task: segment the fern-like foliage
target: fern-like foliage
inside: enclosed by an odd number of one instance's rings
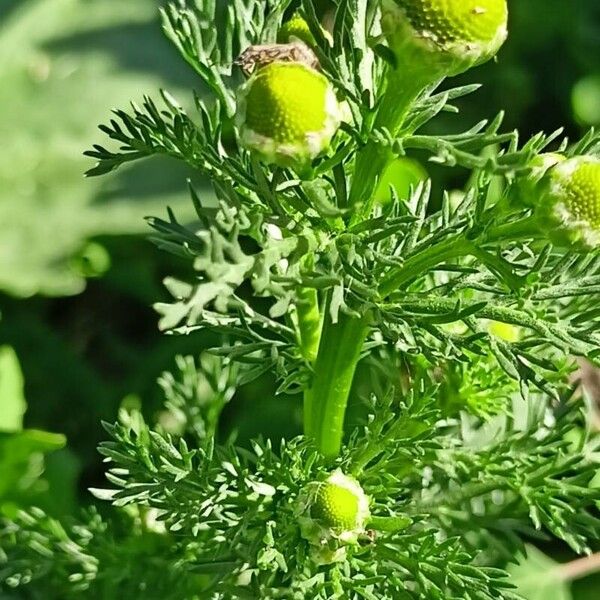
[[[157,551],[169,577],[156,588],[168,598],[291,597],[414,598],[516,598],[502,571],[482,564],[482,554],[487,557],[510,556],[522,547],[522,537],[559,536],[581,553],[600,525],[594,513],[600,490],[588,487],[597,469],[588,452],[575,453],[568,435],[577,425],[563,405],[552,410],[541,397],[529,404],[515,396],[512,418],[501,416],[478,429],[470,419],[459,425],[440,418],[439,385],[423,383],[407,396],[389,395],[372,401],[373,410],[363,431],[357,428],[337,464],[358,477],[372,500],[373,531],[342,561],[325,570],[311,563],[309,543],[299,534],[297,497],[306,484],[324,475],[332,466],[302,437],[282,443],[256,442],[248,449],[218,446],[197,436],[175,437],[149,428],[138,413],[121,413],[121,422],[106,426],[111,439],[99,448],[109,462],[108,478],[113,488],[94,492],[124,510],[117,523],[102,521],[96,514],[68,530],[39,511],[21,514],[15,523],[6,524],[2,539],[10,541],[11,561],[4,566],[5,581],[13,586],[39,581],[49,590],[69,579],[72,594],[85,591],[87,598],[101,598],[107,579],[122,569],[128,585],[149,584],[152,574],[122,565],[152,560]],[[114,543],[121,544],[118,557],[107,553]],[[578,449],[591,449],[589,438],[582,437]]]
[[[433,82],[410,101],[400,127],[379,126],[377,115],[393,60],[381,37],[378,2],[336,0],[326,35],[312,0],[238,0],[222,5],[212,0],[176,1],[163,10],[164,30],[207,87],[196,94],[194,115],[163,91],[161,109],[150,97],[101,128],[114,144],[87,152],[98,164],[87,173],[95,176],[158,153],[187,162],[212,180],[219,204],[208,204],[190,189],[198,221],[183,224],[173,212],[149,220],[156,244],[190,264],[190,278],[164,282],[173,300],[157,304],[161,329],[174,335],[219,334],[222,341],[207,358],[177,358],[178,373],[160,378],[166,397],[165,413],[153,427],[136,412],[122,411],[118,423],[104,425],[110,438],[99,448],[107,463],[110,489],[94,492],[115,506],[115,522],[93,515],[68,530],[35,509],[3,524],[0,581],[7,587],[49,591],[45,597],[116,597],[128,588],[132,597],[191,598],[295,598],[512,600],[518,597],[502,567],[524,548],[524,540],[556,538],[583,554],[598,535],[597,443],[572,382],[576,356],[599,360],[600,259],[597,252],[582,253],[554,246],[538,225],[533,209],[518,197],[537,157],[550,151],[569,157],[600,154],[600,137],[592,132],[574,145],[556,132],[521,141],[517,132],[502,133],[502,115],[452,135],[432,135],[423,129],[443,111],[458,112],[454,102],[478,88]],[[349,113],[328,150],[313,161],[306,174],[264,163],[237,143],[235,118],[240,75],[234,62],[250,45],[275,43],[281,24],[298,7],[313,37],[322,72],[331,81]],[[249,448],[218,442],[219,414],[238,388],[267,372],[278,381],[278,392],[304,393],[304,436],[287,440],[257,440]],[[332,561],[319,561],[302,528],[302,495],[311,483],[323,481],[334,468],[354,476],[370,500],[368,529]],[[391,186],[387,203],[356,196],[361,182],[360,160],[385,154],[390,160],[417,151],[431,162],[471,171],[463,191],[436,197],[430,181],[422,181],[406,196]],[[354,412],[341,442],[348,396]],[[105,550],[116,541],[123,547],[115,556]]]

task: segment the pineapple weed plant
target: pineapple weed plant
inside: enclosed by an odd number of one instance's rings
[[[524,540],[559,539],[582,555],[598,536],[597,442],[573,378],[577,357],[597,358],[600,280],[600,138],[592,133],[572,144],[558,132],[522,141],[516,132],[500,133],[501,116],[452,135],[433,135],[426,126],[442,111],[458,112],[452,102],[477,90],[476,84],[453,88],[444,81],[494,57],[508,34],[505,0],[332,0],[326,31],[311,0],[296,4],[288,0],[178,0],[163,11],[165,32],[211,92],[196,98],[192,117],[165,91],[159,108],[150,98],[100,128],[117,144],[113,151],[97,146],[89,154],[99,162],[89,173],[96,176],[155,154],[166,154],[190,164],[211,179],[219,205],[207,204],[191,189],[200,226],[184,226],[170,210],[167,220],[150,219],[158,245],[190,263],[190,279],[165,282],[173,301],[157,305],[163,331],[178,334],[222,333],[223,344],[198,360],[178,358],[178,372],[162,377],[167,406],[160,422],[150,427],[136,410],[123,410],[99,451],[107,458],[110,489],[93,491],[116,507],[106,518],[93,509],[77,524],[61,523],[34,508],[2,523],[0,578],[6,592],[32,598],[187,598],[518,599],[504,566],[525,549]],[[218,437],[219,414],[238,388],[267,372],[277,376],[280,392],[303,397],[303,436],[281,441],[258,440],[245,448]],[[443,166],[470,171],[464,192],[434,196],[426,180],[404,195],[391,185],[383,203],[378,183],[384,170],[413,150]],[[358,425],[343,427],[350,397]]]

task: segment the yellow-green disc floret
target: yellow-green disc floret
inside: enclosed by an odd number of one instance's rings
[[[313,558],[321,563],[334,562],[344,557],[346,552],[345,547],[356,543],[360,535],[365,533],[367,523],[370,517],[369,500],[359,483],[355,479],[344,474],[339,469],[330,474],[326,480],[309,484],[300,496],[298,513],[302,534],[313,545]]]
[[[360,498],[353,490],[338,484],[330,482],[325,482],[320,485],[313,505],[311,509],[311,516],[315,519],[321,522],[324,526],[341,531],[354,529],[359,519],[360,509]]]
[[[432,39],[442,46],[447,46],[458,42],[479,43],[489,43],[497,38],[499,24],[505,26],[507,10],[505,1],[491,0],[397,0],[396,2],[405,12],[407,18],[414,30],[420,32],[428,32]]]
[[[340,123],[341,111],[332,86],[325,76],[305,65],[298,63],[274,62],[258,70],[241,90],[238,114],[238,123],[240,130],[240,141],[243,146],[258,153],[264,161],[282,166],[303,167],[327,148]]]
[[[540,193],[536,205],[536,212],[542,226],[547,232],[551,240],[558,245],[577,247],[581,249],[595,249],[600,247],[600,157],[582,156],[560,162],[548,171],[539,186]]]
[[[391,48],[396,54],[400,63],[407,63],[403,56],[410,60],[421,59],[446,75],[453,75],[486,61],[495,55],[507,37],[507,24],[508,12],[506,0],[384,0],[382,25]]]

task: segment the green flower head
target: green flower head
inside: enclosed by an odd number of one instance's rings
[[[287,43],[297,41],[303,42],[310,47],[314,47],[316,45],[316,41],[305,19],[300,14],[296,13],[280,28],[278,35],[278,43]]]
[[[535,210],[541,225],[553,242],[560,246],[574,247],[583,250],[600,249],[600,158],[588,156],[579,156],[560,162],[549,170],[539,184],[539,192]]]
[[[506,0],[383,0],[382,26],[390,47],[397,57],[400,69],[417,61],[442,75],[455,75],[490,59],[497,53],[507,36],[507,21],[508,13]]]
[[[285,43],[302,42],[311,48],[318,46],[315,38],[311,31],[307,22],[299,13],[295,13],[287,22],[283,24],[278,33],[278,43]],[[331,46],[333,44],[333,40],[329,32],[325,29],[321,27],[323,35]]]
[[[242,88],[238,108],[238,122],[240,142],[246,148],[257,153],[264,162],[285,167],[304,168],[317,156],[328,149],[331,141],[341,122],[342,113],[333,88],[325,76],[301,63],[273,62],[257,71]]]
[[[367,523],[370,517],[369,500],[359,483],[353,478],[346,475],[340,470],[336,470],[324,481],[311,483],[305,488],[299,499],[299,519],[303,536],[314,546],[314,558],[321,563],[327,563],[342,559],[346,554],[345,546],[355,544],[360,536],[365,533]]]

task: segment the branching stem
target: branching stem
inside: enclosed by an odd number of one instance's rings
[[[379,288],[379,293],[383,298],[400,289],[412,280],[420,276],[441,263],[471,254],[477,255],[481,252],[475,244],[482,246],[489,242],[503,240],[512,241],[520,239],[533,238],[539,236],[539,228],[534,217],[529,217],[522,220],[495,227],[486,232],[478,242],[467,240],[464,234],[457,234],[428,247],[408,258],[404,264],[384,278]]]
[[[304,426],[306,435],[314,438],[319,449],[326,457],[333,458],[339,453],[343,436],[343,427],[346,408],[354,374],[368,330],[368,319],[342,315],[338,323],[332,324],[326,313],[321,334],[318,353],[314,362],[314,376],[312,388],[305,392],[304,413]],[[384,298],[441,263],[471,254],[477,254],[474,242],[461,234],[452,236],[424,249],[408,258],[404,265],[387,276],[380,285],[379,292]],[[535,235],[534,222],[531,218],[490,229],[481,240],[482,245],[489,240],[507,239],[512,240]],[[311,344],[315,344],[317,339],[313,320],[310,331]]]
[[[410,281],[415,278],[441,263],[468,254],[471,246],[470,242],[465,239],[463,235],[457,235],[446,239],[436,244],[431,246],[407,259],[403,266],[389,274],[382,282],[379,288],[380,295],[384,298],[404,286]]]
[[[415,100],[431,82],[431,75],[427,73],[416,73],[399,68],[390,69],[388,74],[386,92],[383,97],[377,115],[374,126],[376,130],[385,127],[395,136]],[[389,162],[392,156],[391,150],[371,140],[357,154],[354,175],[349,197],[349,203],[351,207],[357,207],[352,220],[352,224],[358,223],[370,214],[376,191],[377,183]]]

